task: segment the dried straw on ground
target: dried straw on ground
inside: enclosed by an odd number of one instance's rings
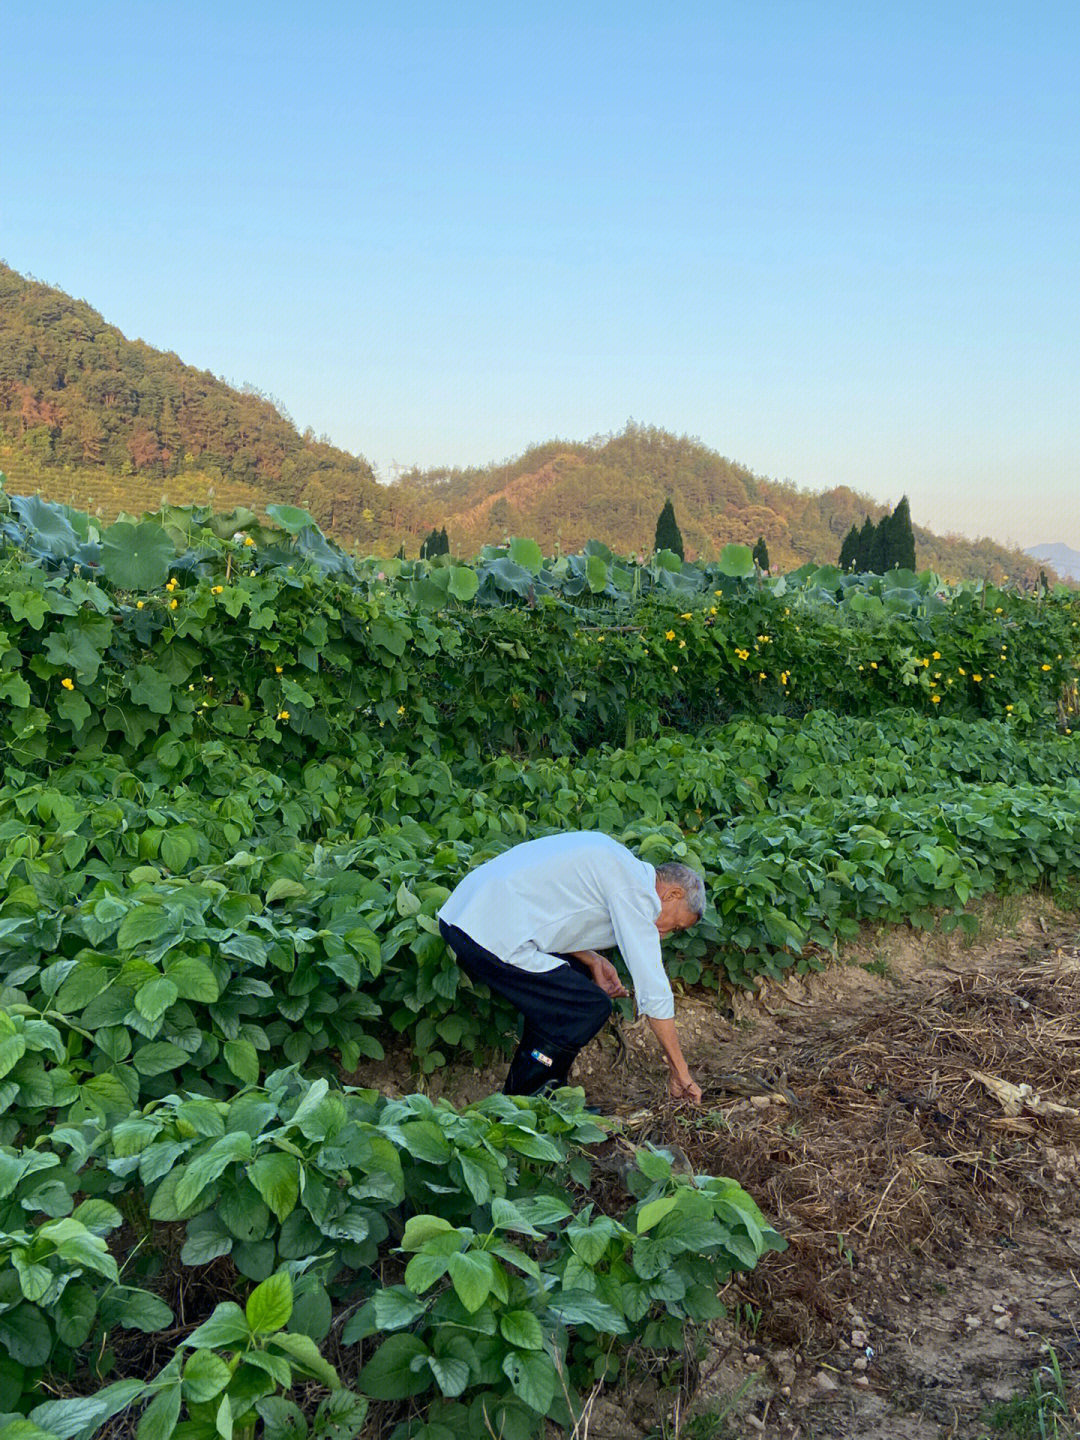
[[[883,992],[848,1014],[809,1009],[790,990],[776,985],[766,999],[777,1022],[757,1046],[739,1037],[737,1074],[724,1071],[725,1056],[699,1070],[709,1109],[706,1119],[686,1108],[626,1110],[626,1141],[676,1144],[694,1170],[737,1176],[790,1241],[790,1249],[732,1285],[729,1300],[762,1306],[768,1339],[797,1346],[827,1338],[856,1287],[856,1271],[884,1255],[955,1252],[971,1235],[1007,1235],[1019,1218],[1052,1210],[1064,1187],[1080,1182],[1080,951],[1060,948],[1038,959],[999,953],[982,968],[943,978],[940,972]],[[786,1045],[783,1022],[794,1020]]]

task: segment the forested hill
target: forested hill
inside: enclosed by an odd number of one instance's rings
[[[884,515],[885,507],[844,487],[817,494],[761,478],[692,439],[631,424],[618,435],[581,442],[551,441],[507,463],[474,469],[411,471],[391,485],[379,485],[366,461],[299,431],[277,405],[250,387],[240,390],[138,340],[131,341],[87,304],[0,265],[0,466],[13,493],[35,492],[111,519],[122,510],[138,514],[168,503],[208,503],[220,511],[243,505],[260,512],[273,502],[300,504],[343,543],[388,554],[403,544],[414,555],[430,530],[446,528],[453,552],[464,557],[511,534],[534,537],[546,552],[575,549],[594,536],[623,554],[652,549],[657,515],[671,497],[689,557],[714,558],[725,543],[766,540],[772,565],[790,569],[808,560],[835,561],[849,527]],[[938,538],[916,524],[917,563],[950,578],[1035,579],[1041,562],[991,543]]]
[[[211,500],[219,510],[243,503],[258,511],[275,500],[304,506],[325,526],[364,544],[409,520],[394,509],[394,497],[376,482],[368,462],[300,433],[273,403],[257,392],[237,389],[167,353],[128,339],[88,304],[0,265],[0,462],[12,491],[33,490],[111,518],[121,509],[139,512],[159,506],[164,495],[174,503]]]
[[[427,531],[445,526],[453,551],[466,555],[509,534],[535,537],[545,552],[575,549],[594,535],[622,554],[652,548],[657,518],[666,498],[671,497],[688,557],[713,558],[726,543],[753,544],[760,535],[766,540],[771,564],[787,571],[807,561],[835,562],[851,524],[860,527],[868,514],[876,523],[889,508],[845,486],[818,493],[762,478],[692,439],[632,424],[619,434],[582,443],[555,441],[534,447],[515,460],[479,469],[408,471],[395,486]],[[917,563],[950,579],[1036,580],[1041,562],[991,541],[937,536],[915,523]]]

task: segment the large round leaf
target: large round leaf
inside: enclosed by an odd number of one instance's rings
[[[609,576],[608,563],[599,555],[591,554],[587,556],[586,573],[590,591],[595,594],[602,593],[607,587]]]
[[[477,593],[479,582],[476,572],[467,566],[456,566],[451,572],[449,588],[451,595],[458,600],[464,602],[471,600]]]
[[[516,537],[511,539],[509,549],[510,557],[515,564],[519,565],[535,574],[541,569],[543,562],[543,555],[540,547],[534,539]]]
[[[490,580],[496,590],[503,593],[515,593],[521,596],[527,595],[534,584],[533,574],[507,557],[502,557],[484,566],[484,578]]]
[[[820,586],[830,591],[835,591],[841,584],[844,578],[844,573],[836,565],[822,565],[815,570],[808,579],[808,584]]]
[[[926,589],[920,583],[920,576],[911,570],[898,567],[885,573],[883,577],[883,585],[885,590],[897,589],[910,590]]]
[[[143,591],[154,589],[164,584],[176,555],[175,545],[160,525],[146,521],[136,524],[119,521],[104,531],[102,542],[102,567],[108,580],[121,589]]]
[[[446,603],[446,588],[436,583],[431,577],[422,576],[409,582],[409,592],[413,602],[423,609],[436,610],[443,608]]]
[[[316,522],[309,512],[299,507],[285,504],[272,504],[267,507],[267,515],[277,524],[294,536],[306,527],[317,527]]]
[[[11,505],[23,522],[27,531],[28,547],[34,552],[59,559],[70,555],[77,546],[79,538],[65,513],[65,507],[43,500],[38,496],[12,496]]]
[[[656,552],[654,559],[655,565],[662,570],[677,573],[681,573],[684,561],[672,550],[664,548]]]
[[[746,545],[730,544],[725,546],[720,555],[718,565],[722,574],[737,578],[750,578],[755,572],[752,550]]]

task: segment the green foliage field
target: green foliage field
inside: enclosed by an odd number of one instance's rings
[[[662,1151],[638,1151],[621,1210],[596,1207],[589,1154],[607,1133],[569,1089],[548,1101],[489,1100],[461,1111],[420,1094],[392,1101],[350,1081],[390,1045],[408,1045],[418,1075],[512,1042],[512,1016],[463,978],[439,938],[434,911],[465,870],[518,840],[572,827],[606,830],[652,861],[680,856],[705,872],[711,910],[669,954],[675,981],[714,988],[813,964],[866,919],[968,926],[967,901],[984,891],[1073,884],[1080,867],[1080,747],[1074,734],[1080,607],[1067,591],[1030,597],[897,572],[883,580],[819,567],[762,583],[741,546],[700,570],[668,556],[634,567],[598,545],[551,563],[527,540],[463,564],[353,560],[329,544],[301,510],[277,506],[273,530],[246,516],[176,511],[104,528],[65,508],[12,499],[0,518],[0,1418],[17,1438],[89,1436],[123,1413],[143,1440],[360,1435],[376,1413],[398,1440],[480,1435],[534,1436],[547,1413],[568,1424],[583,1391],[643,1350],[681,1354],[685,1329],[718,1313],[717,1287],[782,1242],[734,1180],[677,1174]],[[231,1274],[237,1300],[177,1311],[177,1298],[206,1274]],[[323,1350],[353,1357],[345,1386]]]

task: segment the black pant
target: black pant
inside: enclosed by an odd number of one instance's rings
[[[569,955],[558,956],[567,963],[543,972],[528,971],[505,963],[458,928],[440,921],[441,934],[467,974],[510,1002],[523,1016],[522,1036],[504,1085],[504,1093],[528,1095],[566,1083],[572,1062],[580,1049],[602,1029],[612,1012],[612,1001],[594,982],[582,962]]]

